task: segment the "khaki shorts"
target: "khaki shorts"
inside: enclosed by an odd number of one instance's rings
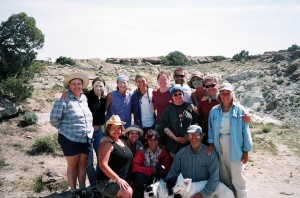
[[[111,180],[105,179],[107,180],[98,180],[97,183],[97,190],[105,197],[109,197],[116,198],[117,196],[117,194],[120,189],[119,185]]]

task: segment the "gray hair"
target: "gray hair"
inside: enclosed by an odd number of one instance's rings
[[[213,74],[208,74],[204,76],[203,81],[204,85],[207,81],[214,80],[218,85],[220,82],[220,75],[215,73],[211,73]]]

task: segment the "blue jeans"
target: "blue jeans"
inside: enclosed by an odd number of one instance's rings
[[[87,165],[87,169],[86,170],[87,174],[90,184],[91,187],[96,187],[96,183],[97,177],[96,172],[100,171],[99,170],[98,160],[97,158],[97,161],[96,170],[93,165],[94,161],[94,155],[93,151],[91,151],[88,157]],[[98,158],[98,149],[100,145],[100,141],[104,135],[103,130],[102,132],[101,126],[98,131],[94,131],[93,137],[93,141],[92,145],[97,157]]]

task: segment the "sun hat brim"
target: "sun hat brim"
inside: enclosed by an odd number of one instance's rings
[[[63,85],[65,88],[69,88],[69,82],[73,79],[77,79],[77,78],[82,80],[83,82],[83,88],[87,88],[87,87],[89,83],[89,79],[86,75],[79,73],[72,73],[74,74],[67,75],[63,81]]]

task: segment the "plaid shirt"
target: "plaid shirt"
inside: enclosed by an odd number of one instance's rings
[[[50,122],[52,126],[59,129],[58,132],[65,136],[68,139],[75,142],[87,143],[88,139],[91,139],[93,135],[93,125],[92,127],[93,119],[92,114],[89,109],[86,96],[82,93],[79,100],[70,92],[69,93],[70,99],[67,101],[63,101],[62,99],[58,99],[55,103],[51,112],[50,117]]]

